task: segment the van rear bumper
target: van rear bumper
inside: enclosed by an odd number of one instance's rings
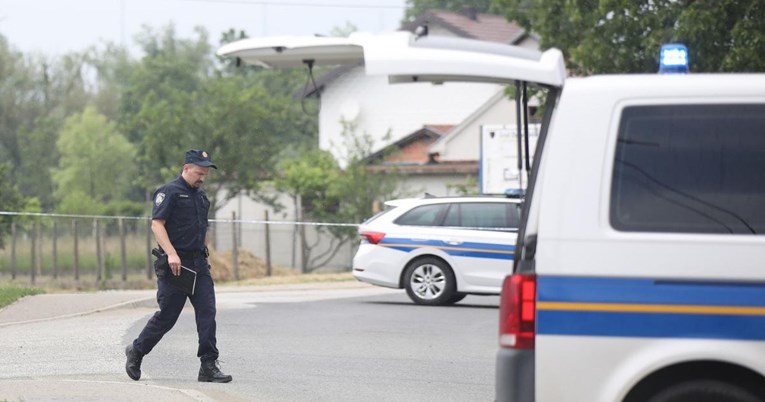
[[[512,349],[500,348],[497,354],[496,375],[496,402],[534,402],[534,350]]]

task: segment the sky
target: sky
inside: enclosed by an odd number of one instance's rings
[[[149,25],[155,32],[172,23],[178,38],[194,38],[194,26],[202,26],[207,29],[211,43],[216,47],[221,33],[231,28],[244,30],[249,36],[298,35],[328,34],[336,27],[345,27],[347,23],[353,24],[359,31],[378,32],[398,30],[405,10],[406,0],[0,0],[0,32],[17,51],[55,56],[107,42],[128,45],[136,52],[134,36],[141,31],[143,25]]]

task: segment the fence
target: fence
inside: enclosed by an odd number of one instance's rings
[[[60,287],[95,288],[146,288],[154,285],[153,258],[149,250],[156,245],[148,217],[102,216],[0,212],[8,222],[9,232],[2,240],[3,246],[0,250],[0,283],[12,283],[38,285],[54,284]],[[317,272],[341,272],[350,270],[352,257],[357,244],[354,234],[357,225],[269,220],[267,213],[262,220],[239,220],[233,212],[232,219],[211,219],[208,237],[213,277],[218,281],[239,280],[277,275]],[[330,229],[344,232],[342,238],[331,234]]]

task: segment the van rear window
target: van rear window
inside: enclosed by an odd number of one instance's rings
[[[765,104],[727,104],[723,105],[673,105],[628,107],[623,110],[620,122],[612,182],[610,205],[610,222],[615,229],[624,231],[702,233],[756,234],[765,233]]]

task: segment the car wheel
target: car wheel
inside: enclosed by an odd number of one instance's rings
[[[411,300],[418,304],[425,305],[441,305],[451,303],[456,295],[456,281],[453,273],[450,267],[446,263],[439,259],[433,258],[421,258],[410,263],[406,269],[404,278],[406,291]]]
[[[711,380],[695,380],[685,382],[671,386],[661,391],[652,397],[648,402],[757,402],[762,400],[747,390],[737,385],[721,381]]]

